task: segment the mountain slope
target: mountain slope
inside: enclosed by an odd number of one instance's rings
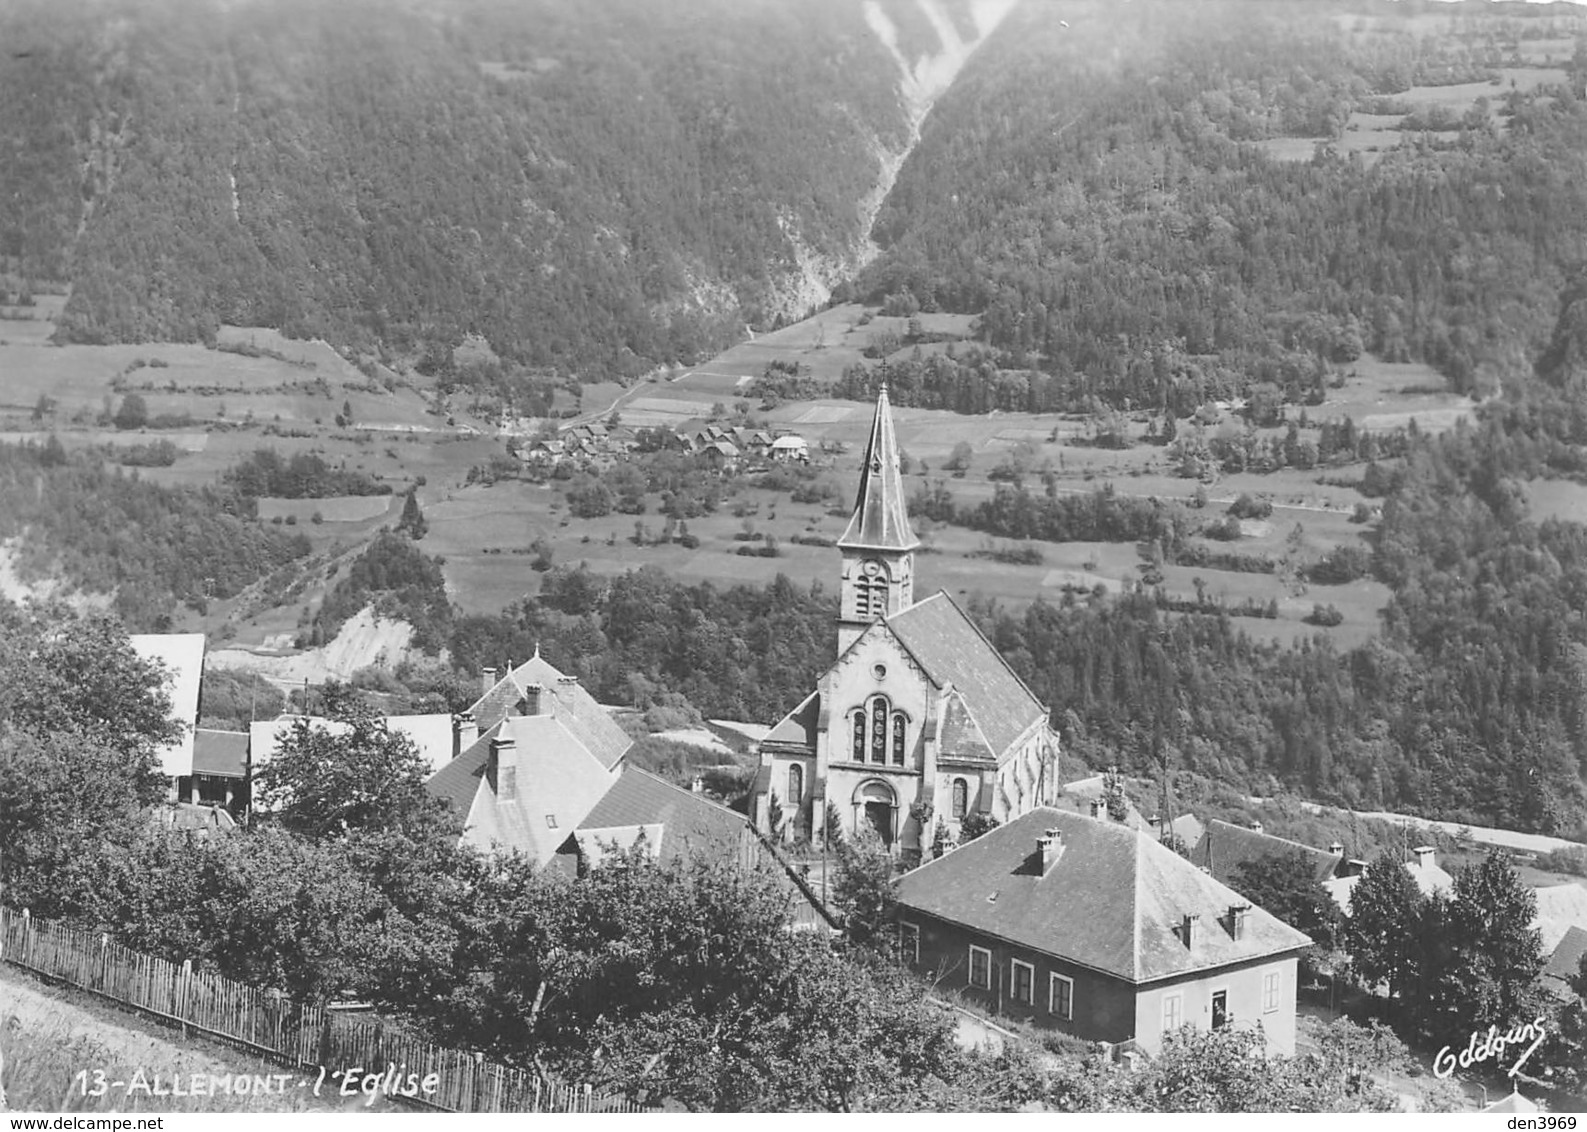
[[[872,213],[926,106],[1008,0],[816,0],[691,0],[687,3],[440,0],[425,4],[281,2],[233,5],[170,0],[155,4],[21,5],[0,13],[0,89],[21,112],[0,128],[0,149],[27,157],[0,167],[0,267],[22,283],[68,277],[74,286],[57,333],[80,342],[210,339],[220,323],[272,326],[355,350],[434,359],[473,332],[511,361],[562,372],[629,375],[715,348],[754,325],[803,314],[863,257]],[[887,44],[874,31],[879,21],[895,33]]]

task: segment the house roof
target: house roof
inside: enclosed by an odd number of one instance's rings
[[[1536,1103],[1520,1095],[1513,1087],[1511,1094],[1486,1106],[1482,1111],[1486,1112],[1509,1113],[1535,1113],[1541,1111]]]
[[[1551,954],[1540,975],[1546,984],[1555,983],[1550,989],[1567,997],[1573,995],[1568,984],[1578,974],[1583,957],[1587,955],[1587,929],[1574,925],[1569,928]]]
[[[573,678],[567,677],[542,658],[537,651],[531,659],[506,673],[468,709],[483,734],[504,719],[516,715],[525,699],[527,686],[538,684],[550,695],[551,714],[608,769],[620,761],[634,741],[612,719],[609,713]]]
[[[771,448],[775,450],[799,450],[808,448],[808,443],[801,435],[787,434],[778,437],[771,441]]]
[[[574,733],[565,717],[553,715],[509,716],[482,734],[474,744],[426,780],[426,790],[450,804],[465,821],[465,840],[483,847],[498,847],[518,850],[544,865],[612,785],[616,775]],[[511,738],[518,763],[515,800],[500,800],[491,770],[492,740]]]
[[[1170,829],[1183,840],[1187,849],[1193,852],[1206,831],[1202,822],[1192,814],[1184,814],[1174,819],[1170,824]]]
[[[1037,719],[1047,719],[1047,710],[968,617],[946,593],[941,591],[889,617],[883,622],[940,688],[952,684],[995,753],[1001,757]]]
[[[581,846],[587,834],[598,832],[604,838],[609,831],[624,848],[628,843],[615,831],[646,829],[650,851],[664,861],[686,855],[692,850],[713,847],[737,852],[749,829],[745,816],[637,767],[628,767],[577,827]]]
[[[843,548],[897,550],[912,550],[920,545],[910,525],[898,454],[885,384],[880,391],[864,458],[852,518],[836,545]],[[774,449],[784,445],[780,439],[773,444]]]
[[[812,693],[765,735],[761,741],[766,743],[798,745],[815,750],[821,704],[819,693]]]
[[[241,778],[247,775],[249,736],[246,732],[201,728],[194,731],[193,774]]]
[[[174,777],[193,774],[194,730],[198,721],[200,690],[205,657],[206,637],[200,633],[188,634],[140,634],[129,636],[130,644],[141,658],[160,662],[168,669],[165,689],[171,701],[171,717],[181,724],[181,733],[177,739],[161,747],[158,752],[164,775]]]
[[[1341,860],[1340,856],[1290,840],[1213,818],[1207,824],[1204,834],[1192,852],[1191,860],[1223,883],[1234,887],[1244,865],[1268,858],[1302,854],[1310,864],[1317,881],[1326,881],[1333,877]]]
[[[1415,861],[1404,862],[1404,867],[1424,897],[1437,892],[1450,892],[1453,886],[1453,876],[1433,862],[1429,854],[1428,864],[1423,865]],[[1349,915],[1351,895],[1360,878],[1358,874],[1353,876],[1326,879],[1323,884],[1343,912]]]
[[[428,763],[432,773],[451,760],[452,752],[452,715],[444,713],[385,717],[384,721],[389,731],[406,736]],[[314,729],[326,731],[334,735],[344,734],[351,726],[346,722],[314,716],[282,715],[275,720],[251,722],[248,737],[253,767],[255,771],[270,762],[279,746],[295,723],[305,721]]]
[[[181,802],[166,804],[160,811],[160,821],[165,828],[187,832],[198,832],[206,835],[234,831],[238,824],[223,807]]]
[[[1533,925],[1542,933],[1542,943],[1545,950],[1555,949],[1574,926],[1587,930],[1587,887],[1574,883],[1568,883],[1535,889],[1537,904],[1537,917]]]
[[[1310,938],[1257,907],[1249,907],[1240,940],[1233,939],[1226,920],[1231,907],[1249,905],[1245,899],[1142,832],[1118,824],[1044,807],[1022,816],[901,877],[895,892],[904,915],[913,910],[1138,984],[1294,952],[1311,944]],[[1063,849],[1059,860],[1043,876],[1035,838],[1050,828],[1061,832]],[[1176,931],[1185,915],[1200,916],[1189,948]]]

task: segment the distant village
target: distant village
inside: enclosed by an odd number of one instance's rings
[[[517,446],[518,457],[526,463],[549,470],[571,460],[602,470],[638,451],[673,450],[701,457],[726,471],[747,463],[782,462],[809,463],[812,449],[804,438],[791,432],[722,425],[695,418],[675,428],[639,429],[597,421],[579,424],[560,431],[555,437],[541,436]]]

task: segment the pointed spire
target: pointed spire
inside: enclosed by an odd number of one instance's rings
[[[900,467],[899,453],[890,412],[886,383],[879,391],[875,415],[864,459],[853,515],[837,546],[845,548],[909,551],[920,545],[909,523]]]

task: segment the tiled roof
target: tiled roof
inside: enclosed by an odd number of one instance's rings
[[[504,675],[469,709],[482,734],[504,719],[515,715],[529,685],[540,684],[549,698],[551,713],[607,768],[615,767],[634,741],[611,718],[608,712],[575,680],[566,677],[537,654],[533,658]]]
[[[1299,852],[1308,859],[1318,882],[1333,878],[1342,857],[1297,842],[1216,819],[1211,819],[1192,854],[1191,861],[1207,870],[1222,883],[1234,885],[1243,867],[1248,863],[1271,857],[1284,857]]]
[[[193,773],[194,731],[199,715],[200,690],[205,657],[206,637],[200,633],[183,634],[141,634],[129,636],[130,644],[141,658],[161,662],[168,670],[164,689],[171,702],[171,717],[182,725],[179,738],[158,750],[164,776],[177,777]]]
[[[245,732],[200,728],[194,731],[193,773],[241,778],[247,774],[249,736]]]
[[[693,792],[674,785],[649,772],[635,767],[628,767],[578,826],[579,831],[660,826],[664,832],[652,847],[664,860],[714,846],[737,852],[745,836],[750,834],[746,817]]]
[[[1438,892],[1448,893],[1453,888],[1453,877],[1434,862],[1424,867],[1413,861],[1408,861],[1403,864],[1407,874],[1413,879],[1422,895],[1428,896]],[[1323,884],[1342,911],[1349,915],[1353,890],[1362,877],[1358,874],[1353,876],[1326,879]]]
[[[862,468],[853,514],[844,533],[836,543],[840,547],[910,550],[920,545],[909,523],[900,467],[898,446],[894,434],[885,385],[880,392]],[[785,447],[780,439],[773,444],[774,449]]]
[[[1192,814],[1185,814],[1173,819],[1170,825],[1171,830],[1183,840],[1187,849],[1193,852],[1205,833],[1205,828],[1202,822]]]
[[[1309,945],[1309,938],[1257,907],[1247,911],[1241,939],[1233,939],[1226,925],[1229,909],[1249,902],[1145,834],[1119,824],[1041,807],[907,874],[897,882],[897,899],[904,915],[911,909],[1138,984],[1294,952]],[[1064,848],[1059,860],[1042,876],[1035,839],[1048,828],[1061,831]],[[1199,916],[1189,949],[1176,931],[1186,914]]]
[[[956,691],[947,697],[941,729],[939,733],[939,759],[951,761],[984,762],[995,763],[997,755],[989,745],[984,734],[970,714],[962,695]]]
[[[764,736],[762,742],[798,745],[808,747],[813,751],[816,745],[820,700],[819,693],[813,693]]]
[[[1034,721],[1046,719],[1047,711],[970,619],[946,593],[941,591],[887,618],[885,624],[939,687],[952,683],[995,752],[1001,758]]]
[[[1566,997],[1572,994],[1568,983],[1577,976],[1582,958],[1587,955],[1587,929],[1573,925],[1567,931],[1553,951],[1539,976],[1545,980],[1545,985],[1551,982],[1557,984],[1550,988]]]
[[[566,725],[566,720],[553,714],[505,718],[425,783],[431,794],[448,802],[466,822],[465,840],[483,847],[495,846],[519,850],[544,865],[613,784],[615,777]],[[488,774],[492,738],[512,738],[519,765],[516,800],[500,801]]]

